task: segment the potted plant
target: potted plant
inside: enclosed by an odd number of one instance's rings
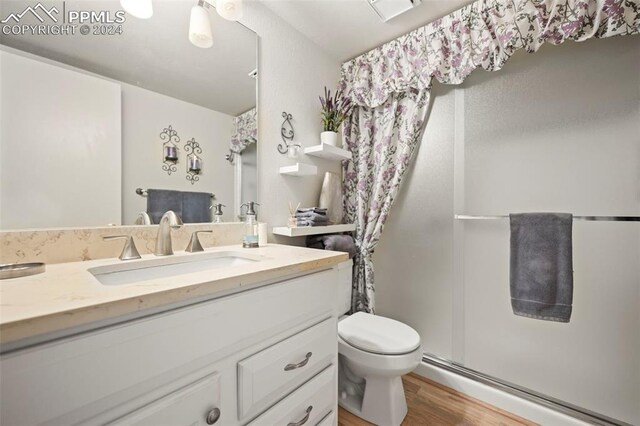
[[[337,146],[338,142],[338,129],[351,112],[352,106],[351,100],[344,96],[342,90],[338,89],[332,98],[331,91],[324,87],[324,97],[319,97],[322,109],[321,114],[323,125],[323,131],[321,134],[321,143]]]

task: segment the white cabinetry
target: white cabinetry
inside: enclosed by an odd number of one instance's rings
[[[338,272],[334,268],[150,316],[5,354],[0,358],[1,392],[0,422],[3,426],[45,424],[204,425],[216,419],[214,424],[243,425],[260,419],[293,418],[284,423],[301,420],[308,406],[313,405],[307,425],[316,425],[337,409],[336,383],[337,353]],[[301,404],[309,404],[300,411]]]
[[[220,403],[220,377],[218,373],[213,373],[183,388],[177,390],[111,423],[118,426],[129,426],[134,425],[138,426],[179,425],[197,425],[214,424],[218,421],[221,414],[219,407]]]

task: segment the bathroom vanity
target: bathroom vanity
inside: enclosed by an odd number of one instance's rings
[[[163,259],[147,255],[138,261],[126,262],[110,259],[49,265],[45,274],[0,282],[1,311],[0,334],[2,340],[1,371],[2,408],[0,422],[4,425],[59,424],[108,424],[333,425],[337,424],[337,324],[340,272],[337,265],[347,259],[347,254],[268,244],[258,249],[219,247],[197,254],[180,253]],[[162,274],[154,275],[154,268],[162,268]]]

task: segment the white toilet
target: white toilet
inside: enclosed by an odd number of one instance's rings
[[[343,316],[338,323],[339,379],[338,397],[340,406],[359,417],[380,426],[399,426],[407,413],[407,406],[401,376],[414,370],[421,361],[422,355],[420,336],[415,330],[399,321],[375,315],[360,312],[349,316]],[[342,314],[350,310],[352,282],[352,261],[339,265],[341,293],[340,295]]]

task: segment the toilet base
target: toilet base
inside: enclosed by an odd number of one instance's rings
[[[402,422],[407,413],[407,405],[402,381],[400,377],[371,377],[366,379],[365,396],[364,394],[362,409],[362,418],[372,423],[379,425],[399,426]]]
[[[400,426],[408,411],[401,377],[382,377],[379,376],[366,378],[366,382],[364,395],[361,400],[353,396],[339,397],[339,405],[353,414],[371,423],[381,426]]]

